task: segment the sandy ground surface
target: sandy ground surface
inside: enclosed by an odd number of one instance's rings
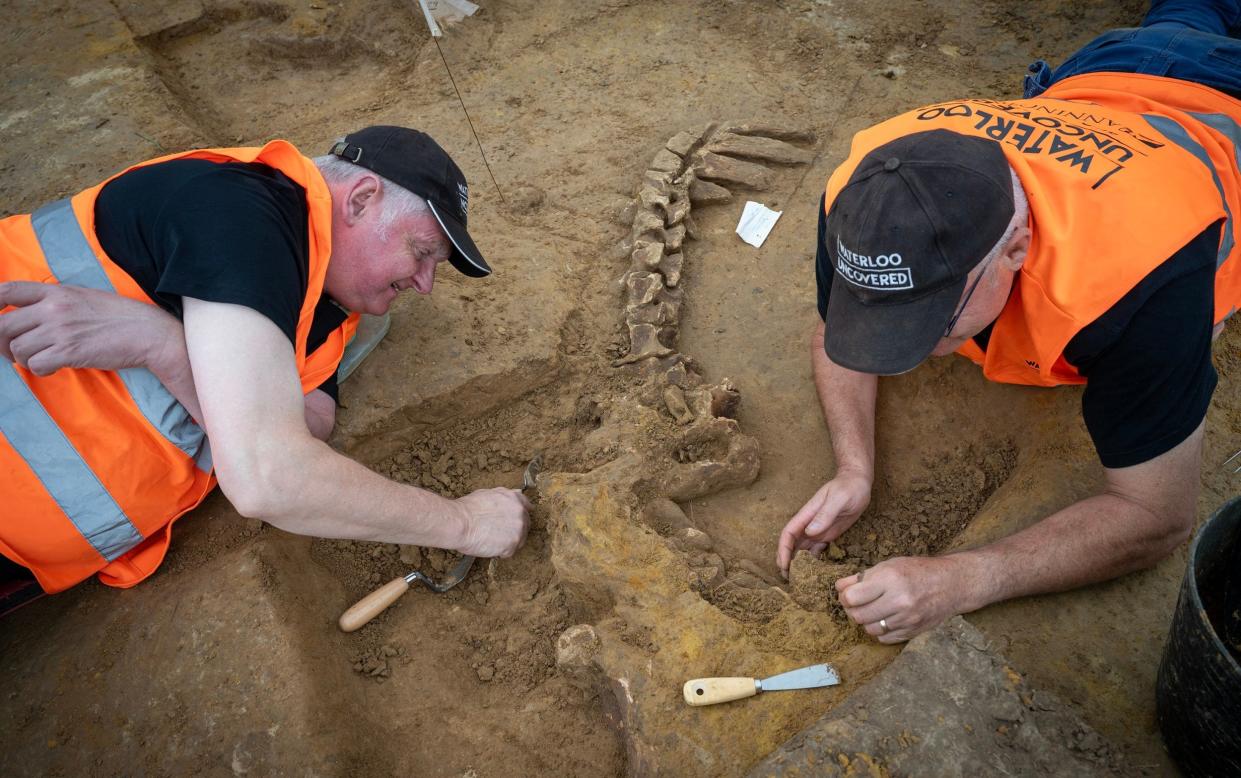
[[[776,168],[761,201],[785,212],[767,244],[755,251],[732,233],[746,195],[694,210],[697,239],[686,244],[678,347],[710,382],[729,378],[742,396],[736,424],[761,450],[761,474],[749,485],[679,501],[690,523],[714,539],[714,559],[687,557],[698,582],[717,559],[730,578],[703,597],[769,653],[814,662],[817,646],[791,632],[773,561],[781,526],[832,471],[830,448],[811,385],[806,343],[814,320],[813,245],[818,194],[856,130],[908,107],[960,96],[1017,97],[1024,65],[1039,55],[1056,62],[1103,29],[1137,23],[1142,3],[798,1],[768,3],[612,0],[485,3],[483,13],[452,29],[441,45],[496,177],[492,184],[444,66],[412,2],[300,0],[233,3],[135,0],[15,3],[10,6],[0,45],[6,53],[0,113],[0,211],[20,212],[93,183],[130,162],[191,146],[256,144],[283,136],[313,155],[354,127],[392,122],[427,129],[456,157],[472,183],[471,227],[498,272],[480,283],[444,272],[432,297],[398,301],[389,338],[346,385],[335,445],[386,475],[454,495],[483,485],[518,485],[525,462],[539,450],[564,478],[601,471],[620,454],[608,410],[644,400],[633,372],[612,367],[627,346],[617,281],[628,265],[623,216],[651,159],[674,134],[712,122],[757,122],[814,132],[810,163]],[[529,542],[514,560],[478,565],[466,583],[444,596],[416,590],[358,634],[339,634],[333,621],[357,596],[413,567],[443,571],[448,555],[386,545],[300,539],[240,518],[218,493],[182,523],[167,564],[149,583],[124,593],[89,584],[22,610],[0,627],[4,679],[0,767],[6,774],[209,774],[616,775],[633,768],[632,736],[607,698],[557,666],[557,638],[571,625],[614,617],[587,606],[553,546],[563,521],[540,504]],[[1102,475],[1079,417],[1080,392],[988,385],[965,360],[947,357],[880,385],[879,474],[873,507],[839,543],[846,566],[976,544],[1026,525],[1092,491]],[[1017,601],[969,618],[1034,686],[1059,695],[1140,769],[1170,770],[1153,725],[1153,679],[1186,557],[1183,549],[1152,570],[1078,592]],[[1237,476],[1218,466],[1241,441],[1241,333],[1234,327],[1215,345],[1220,382],[1208,419],[1199,516],[1237,491]],[[897,653],[838,626],[829,650],[864,680]],[[798,702],[754,737],[777,745],[848,696],[848,688]],[[616,631],[626,644],[657,653],[649,626]],[[656,438],[677,428],[666,415],[643,430]],[[764,754],[756,753],[718,771],[740,775]],[[678,463],[711,454],[678,448]]]

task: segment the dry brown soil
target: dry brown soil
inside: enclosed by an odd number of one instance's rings
[[[493,185],[444,64],[413,3],[399,0],[173,0],[13,1],[0,34],[5,76],[0,105],[0,213],[18,213],[93,183],[129,162],[196,145],[249,145],[283,136],[313,155],[356,126],[394,122],[429,130],[460,162],[472,184],[471,228],[498,272],[481,283],[443,272],[432,297],[398,301],[390,336],[345,386],[335,446],[388,476],[454,496],[484,485],[518,485],[525,462],[542,451],[550,474],[592,474],[624,454],[606,419],[628,403],[658,410],[633,435],[655,447],[679,428],[632,370],[612,366],[627,349],[618,283],[630,260],[616,247],[630,229],[623,218],[650,160],[675,133],[711,122],[757,122],[814,132],[811,163],[774,169],[771,188],[752,197],[785,212],[765,246],[754,250],[732,234],[746,194],[694,210],[698,239],[686,244],[678,348],[710,382],[730,378],[743,397],[735,419],[761,449],[761,474],[750,485],[680,501],[687,523],[711,536],[713,548],[677,552],[696,578],[685,584],[739,625],[740,634],[783,656],[814,661],[817,650],[789,614],[825,609],[830,577],[896,555],[939,552],[1003,535],[1091,492],[1102,475],[1079,417],[1079,392],[988,385],[964,359],[943,358],[881,385],[879,405],[879,474],[873,506],[831,551],[830,565],[787,591],[774,570],[775,543],[782,525],[832,472],[831,452],[810,381],[806,344],[814,319],[813,245],[818,193],[857,129],[908,107],[960,96],[1018,96],[1023,67],[1039,55],[1056,62],[1102,29],[1137,23],[1142,3],[850,0],[605,0],[487,1],[481,14],[451,29],[440,45],[496,178]],[[553,517],[539,505],[528,543],[513,560],[478,563],[465,583],[442,596],[416,589],[364,630],[344,636],[333,625],[341,610],[376,585],[415,568],[442,573],[451,555],[381,544],[297,538],[240,518],[218,493],[182,523],[167,564],[149,583],[121,593],[91,583],[23,610],[1,624],[0,773],[15,774],[618,775],[633,767],[628,737],[607,698],[556,667],[556,640],[568,626],[609,616],[584,606],[553,562]],[[969,617],[1036,687],[1057,693],[1141,768],[1169,770],[1153,725],[1153,678],[1186,556],[1182,550],[1153,570],[1082,591],[1009,603]],[[1200,516],[1237,490],[1238,476],[1218,465],[1241,445],[1241,330],[1233,326],[1215,346],[1221,381],[1208,417]],[[870,676],[894,656],[841,623],[829,644]],[[761,738],[779,744],[848,693],[810,698]],[[610,621],[634,650],[659,652],[651,631]],[[665,453],[682,465],[719,454],[691,445]],[[743,773],[761,754],[719,772]]]

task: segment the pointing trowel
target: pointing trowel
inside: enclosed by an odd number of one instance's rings
[[[443,593],[459,584],[468,574],[475,560],[474,556],[462,556],[444,579],[438,582],[434,581],[420,571],[414,571],[404,576],[398,577],[369,594],[345,611],[338,620],[339,628],[345,632],[352,632],[362,627],[408,591],[414,582],[420,582],[433,592]],[[522,492],[526,493],[537,487],[537,478],[542,469],[543,457],[540,453],[529,462],[523,476]]]
[[[760,680],[746,677],[723,677],[694,679],[686,682],[683,688],[684,699],[690,706],[703,706],[746,698],[765,691],[804,689],[837,685],[841,682],[837,672],[831,664],[816,664]]]

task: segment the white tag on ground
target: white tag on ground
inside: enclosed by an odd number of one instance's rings
[[[747,201],[736,229],[737,234],[747,243],[757,248],[761,246],[768,236],[782,212],[772,210],[761,204],[753,201]]]

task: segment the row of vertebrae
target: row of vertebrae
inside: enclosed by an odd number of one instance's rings
[[[652,159],[633,201],[627,206],[621,218],[630,225],[630,232],[622,245],[630,258],[630,266],[621,280],[626,301],[624,314],[630,342],[628,353],[615,362],[619,366],[654,359],[664,368],[680,360],[675,350],[682,296],[681,280],[684,265],[683,242],[699,235],[690,211],[693,205],[727,202],[733,197],[728,187],[762,191],[771,187],[771,171],[764,163],[790,165],[810,163],[814,154],[789,142],[814,142],[813,132],[745,124],[722,126],[709,124],[696,131],[682,131],[673,136]]]

